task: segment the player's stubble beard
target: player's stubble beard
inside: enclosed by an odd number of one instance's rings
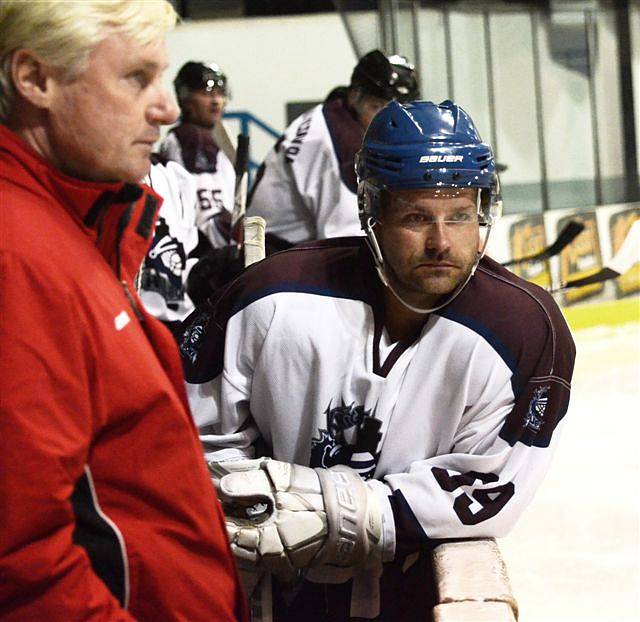
[[[434,253],[425,253],[420,257],[411,258],[408,267],[403,270],[396,270],[394,258],[385,257],[385,271],[391,285],[402,299],[414,306],[424,308],[435,306],[441,302],[444,296],[450,294],[462,283],[466,280],[473,268],[478,256],[476,248],[472,247],[462,252],[454,254],[449,252],[445,254]],[[443,273],[422,265],[425,262],[436,262],[445,261],[454,265]]]

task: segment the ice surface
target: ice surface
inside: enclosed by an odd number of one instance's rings
[[[549,473],[533,502],[509,536],[498,541],[508,567],[514,594],[520,606],[520,622],[576,621],[623,622],[640,619],[640,322],[613,328],[600,327],[574,333],[577,349],[576,367],[572,384],[572,397],[560,444]]]

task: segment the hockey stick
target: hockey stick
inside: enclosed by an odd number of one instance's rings
[[[244,267],[261,260],[265,257],[265,220],[260,217],[245,217],[248,185],[249,137],[243,134],[238,134],[237,150],[234,150],[236,182],[235,186],[234,203],[231,215],[230,238],[232,243],[235,243],[235,257],[240,258],[240,252],[244,250]]]
[[[636,263],[640,261],[640,220],[636,220],[632,225],[620,248],[612,258],[597,272],[589,276],[567,281],[556,288],[551,290],[551,293],[558,293],[568,289],[575,288],[597,283],[601,283],[618,277],[627,272]]]
[[[584,224],[578,221],[570,220],[561,231],[556,239],[551,245],[536,253],[520,258],[514,259],[501,264],[506,267],[516,264],[545,260],[557,255],[573,241],[584,229]]]
[[[265,257],[265,220],[260,217],[245,217],[246,209],[248,178],[249,146],[249,137],[240,133],[238,137],[238,145],[236,155],[236,188],[233,209],[231,219],[231,239],[235,241],[238,257],[241,249],[244,251],[244,267],[261,260]]]
[[[266,223],[265,219],[259,216],[245,216],[243,219],[243,236],[244,266],[246,267],[265,258],[266,251],[265,244],[265,233]]]
[[[242,247],[243,241],[243,230],[242,223],[246,210],[246,204],[248,180],[249,138],[249,137],[243,134],[239,134],[236,153],[235,168],[236,180],[235,189],[234,204],[231,216],[231,240],[235,242],[238,253]]]
[[[236,161],[236,151],[223,123],[220,119],[214,126],[212,134],[215,142],[218,146],[235,167]]]

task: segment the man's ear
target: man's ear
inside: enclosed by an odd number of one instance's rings
[[[347,94],[346,101],[349,108],[354,109],[354,108],[358,102],[361,92],[357,89],[350,86],[347,89]]]
[[[45,65],[33,51],[26,49],[20,49],[13,53],[11,61],[11,75],[14,87],[18,94],[36,107],[45,109],[49,107],[53,96],[51,85],[51,68]]]

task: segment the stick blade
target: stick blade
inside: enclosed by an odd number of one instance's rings
[[[584,230],[585,226],[583,222],[575,220],[570,220],[561,231],[554,243],[548,247],[547,251],[548,257],[554,256],[563,250],[567,246]]]
[[[523,257],[507,261],[502,263],[505,268],[513,265],[535,261],[546,260],[560,253],[565,248],[586,228],[582,222],[575,220],[570,220],[563,228],[554,242],[549,246],[537,253]]]
[[[236,159],[236,151],[223,123],[221,119],[214,125],[213,132],[213,136],[214,140],[217,145],[232,163],[235,167]]]

